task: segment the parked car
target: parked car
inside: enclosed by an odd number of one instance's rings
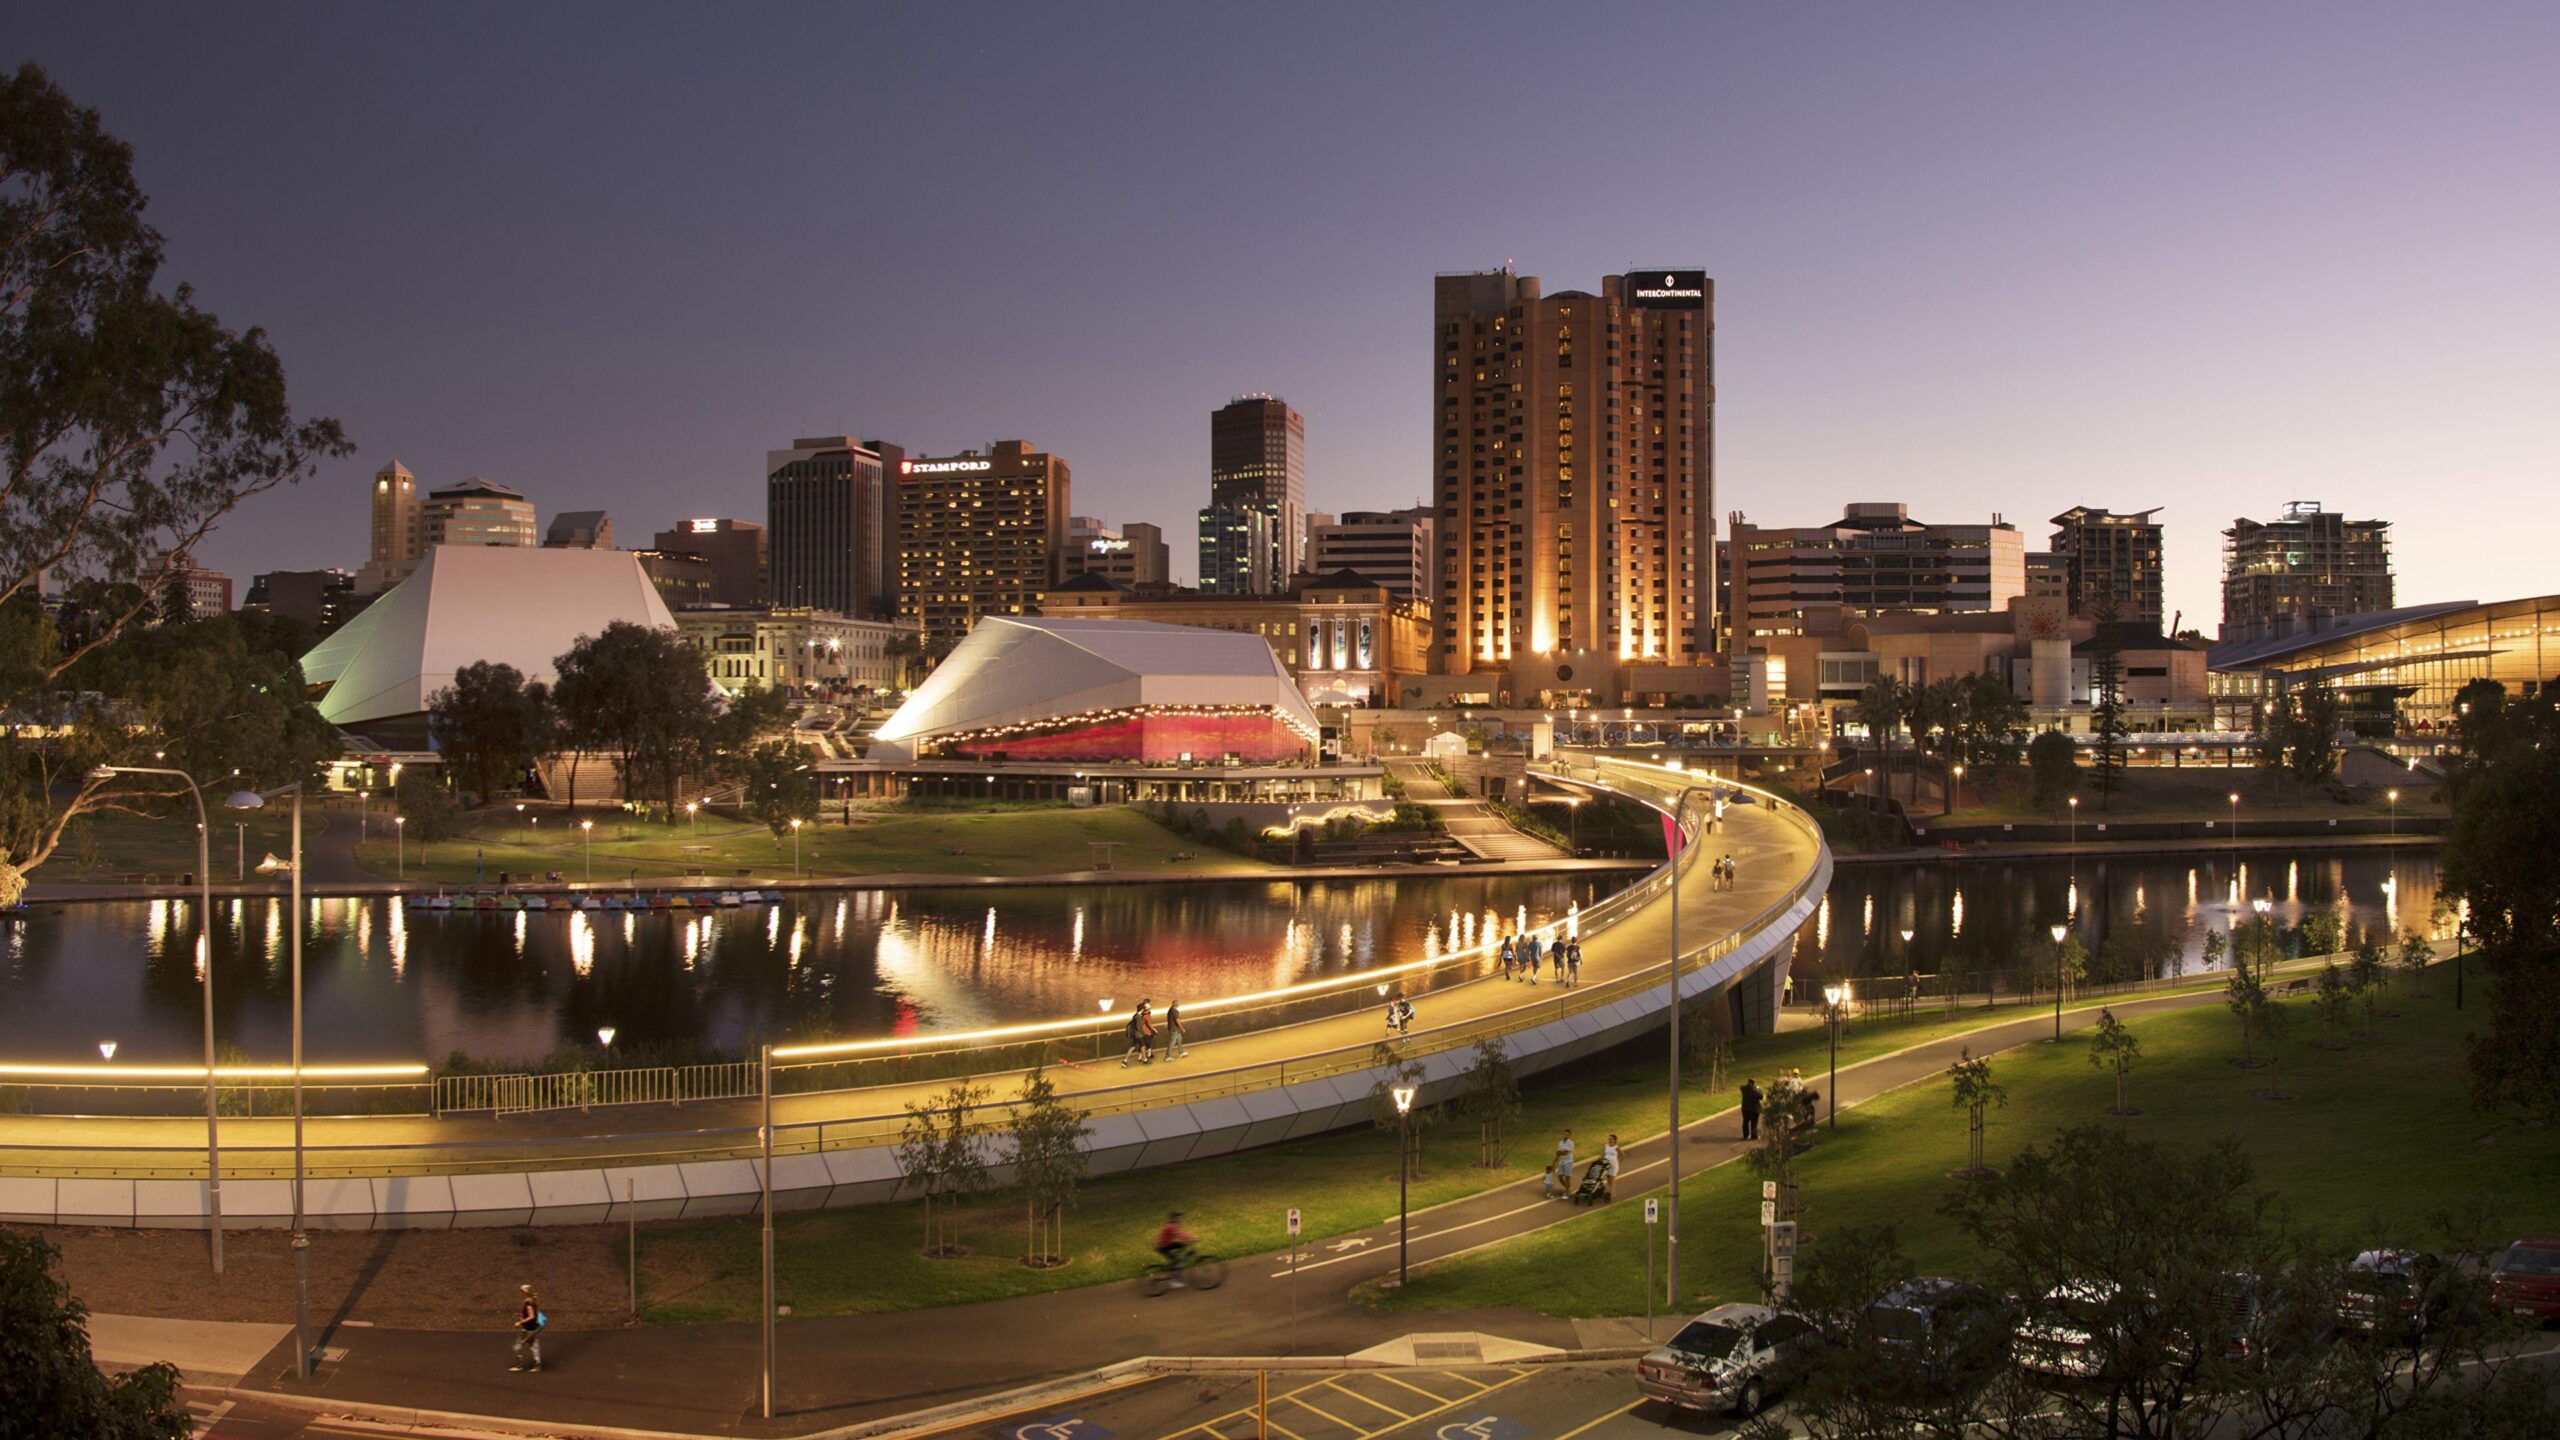
[[[2007,1357],[2011,1329],[2001,1299],[1992,1292],[1970,1282],[1944,1277],[1920,1277],[1901,1282],[1867,1306],[1866,1320],[1877,1347],[1933,1389],[1960,1384]]]
[[[2560,1234],[2537,1234],[2521,1237],[2502,1253],[2491,1273],[2489,1282],[2491,1302],[2517,1314],[2545,1322],[2560,1317]]]
[[[2429,1318],[2421,1313],[2423,1301],[2443,1262],[2428,1252],[2396,1249],[2378,1249],[2361,1252],[2349,1263],[2336,1302],[2338,1322],[2343,1330],[2371,1334],[2422,1323]]]
[[[1703,1313],[1639,1362],[1636,1373],[1641,1394],[1683,1409],[1706,1410],[1722,1408],[1747,1417],[1790,1386],[1801,1375],[1810,1347],[1819,1343],[1817,1332],[1800,1318],[1753,1304],[1729,1304]]]
[[[2118,1287],[2110,1282],[2068,1282],[2055,1287],[2032,1304],[2013,1330],[2014,1354],[2019,1367],[2030,1372],[2066,1379],[2101,1378],[2111,1372],[2122,1337]]]

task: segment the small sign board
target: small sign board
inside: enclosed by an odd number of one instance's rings
[[[1777,1198],[1778,1192],[1778,1182],[1771,1180],[1763,1180],[1761,1188],[1761,1198],[1765,1200],[1773,1200]]]
[[[1771,1251],[1774,1258],[1791,1264],[1797,1246],[1797,1222],[1776,1222],[1771,1227]]]
[[[1293,1239],[1300,1236],[1302,1227],[1301,1211],[1295,1207],[1290,1207],[1287,1211],[1286,1223],[1288,1235]]]
[[[1644,1221],[1649,1226],[1659,1224],[1660,1204],[1658,1198],[1647,1198],[1644,1207]]]
[[[1760,1205],[1760,1223],[1765,1228],[1773,1226],[1776,1222],[1776,1202],[1772,1200],[1763,1200]]]

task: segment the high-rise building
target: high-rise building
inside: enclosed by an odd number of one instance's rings
[[[633,552],[667,609],[672,612],[712,607],[715,578],[712,563],[700,554],[679,550],[652,549]]]
[[[1274,535],[1278,522],[1274,508],[1255,501],[1228,506],[1209,506],[1197,512],[1198,582],[1203,593],[1222,595],[1262,595],[1279,593],[1286,578],[1278,572],[1282,550]]]
[[[422,504],[415,477],[394,459],[375,474],[371,490],[371,524],[369,558],[355,581],[360,593],[375,594],[394,586],[415,569],[425,546]]]
[[[1264,589],[1249,593],[1271,593],[1303,567],[1305,530],[1304,422],[1301,415],[1281,400],[1266,394],[1238,398],[1212,413],[1210,508],[1231,510],[1255,506],[1272,517],[1271,554],[1254,571],[1274,577]]]
[[[441,545],[470,546],[535,547],[536,542],[535,507],[519,492],[476,475],[459,484],[431,491],[422,506],[423,544],[429,548]]]
[[[546,528],[542,544],[546,548],[614,549],[612,520],[609,512],[598,510],[560,511]]]
[[[899,618],[918,622],[926,648],[937,653],[958,642],[983,614],[1034,614],[1041,594],[1058,582],[1066,539],[1071,476],[1067,462],[1018,440],[993,442],[988,451],[905,459],[898,468]]]
[[[162,590],[162,598],[154,618],[161,621],[176,619],[200,620],[228,614],[232,611],[233,581],[229,575],[200,567],[189,557],[182,555],[170,562]]]
[[[2163,619],[2163,528],[2153,518],[2159,509],[2123,513],[2078,505],[2053,518],[2051,553],[2060,559],[2065,575],[2065,595],[2071,614],[2082,617],[2097,616],[2102,604],[2111,603],[2120,622],[2145,622],[2156,628]]]
[[[1169,549],[1158,526],[1139,521],[1117,529],[1091,517],[1070,517],[1067,547],[1062,557],[1061,580],[1088,573],[1099,574],[1123,586],[1169,584]]]
[[[2276,638],[2307,628],[2310,622],[2393,609],[2394,588],[2386,520],[2350,520],[2342,514],[2324,511],[2318,502],[2296,501],[2286,503],[2280,519],[2262,522],[2241,517],[2225,533],[2222,638],[2224,642]]]
[[[1913,521],[1900,503],[1852,503],[1841,519],[1828,525],[1780,529],[1752,525],[1738,511],[1732,518],[1727,546],[1733,648],[1744,651],[1753,640],[1820,632],[1832,617],[1808,612],[1833,611],[1850,616],[1903,612],[1947,614],[1999,612],[2026,589],[2023,535],[1995,515],[1989,524],[1937,525]]]
[[[653,545],[660,552],[697,555],[708,563],[711,575],[708,603],[742,608],[764,604],[767,586],[767,532],[763,526],[742,519],[705,517],[686,520],[655,535]]]
[[[335,630],[360,607],[356,602],[356,577],[345,569],[268,572],[254,575],[240,607],[242,613],[263,613],[297,621],[324,635]]]
[[[862,618],[888,618],[898,604],[899,509],[894,487],[903,452],[899,447],[841,436],[795,438],[791,449],[767,452],[767,480],[770,580],[766,590],[776,605],[806,607]]]
[[[1701,271],[1653,270],[1603,278],[1601,293],[1542,293],[1539,280],[1505,270],[1436,277],[1433,438],[1439,569],[1434,670],[1444,674],[1500,673],[1505,683],[1485,688],[1524,703],[1560,693],[1615,698],[1636,688],[1623,668],[1711,662],[1717,650],[1713,459],[1713,284]]]
[[[1320,577],[1348,571],[1389,590],[1401,600],[1421,599],[1427,604],[1435,589],[1432,565],[1435,554],[1433,513],[1426,506],[1388,512],[1353,511],[1311,527],[1310,571]]]
[[[2068,613],[2069,587],[2069,567],[2065,557],[2055,551],[2028,551],[2025,556],[2025,596],[2031,599],[2055,601]]]

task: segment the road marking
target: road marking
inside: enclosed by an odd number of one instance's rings
[[[1449,1397],[1443,1397],[1424,1388],[1383,1372],[1372,1372],[1371,1377],[1397,1386],[1429,1399],[1436,1408],[1451,1403]]]
[[[1600,1416],[1557,1437],[1556,1440],[1574,1440],[1610,1420],[1626,1414],[1644,1403],[1644,1398],[1636,1400]]]
[[[1323,1409],[1303,1397],[1306,1392],[1302,1391],[1288,1397],[1289,1401],[1331,1423],[1356,1434],[1366,1433],[1362,1426]],[[1337,1388],[1331,1380],[1321,1386],[1308,1388]],[[1399,1415],[1399,1421],[1412,1418]]]
[[[1400,1421],[1412,1420],[1414,1416],[1360,1392],[1347,1383],[1349,1376],[1335,1380],[1331,1388],[1365,1404],[1394,1416]]]
[[[1377,1407],[1400,1417],[1374,1428],[1363,1428],[1310,1404],[1304,1397],[1315,1390],[1331,1388],[1364,1400],[1357,1392],[1344,1389],[1338,1376],[1315,1381],[1269,1399],[1269,1412],[1277,1416],[1285,1405],[1294,1404],[1348,1432],[1348,1440],[1373,1440],[1463,1406],[1471,1406],[1483,1396],[1531,1377],[1536,1372],[1528,1368],[1500,1369],[1503,1379],[1488,1384],[1456,1371],[1426,1372],[1460,1380],[1477,1387],[1472,1393],[1453,1400],[1434,1399],[1433,1408],[1409,1416],[1383,1405]],[[1221,1426],[1241,1421],[1249,1434],[1257,1412],[1249,1406],[1175,1432],[1168,1440],[1191,1440],[1191,1436],[1212,1440],[1228,1440]],[[1307,1440],[1275,1418],[1268,1422],[1272,1432],[1292,1440]],[[1406,1385],[1424,1395],[1433,1393]]]

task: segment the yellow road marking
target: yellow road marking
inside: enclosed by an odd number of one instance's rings
[[[1450,1403],[1450,1399],[1381,1371],[1382,1372],[1370,1372],[1370,1378],[1378,1379],[1425,1397],[1431,1401],[1434,1406],[1442,1406]]]
[[[1364,1404],[1384,1411],[1401,1421],[1413,1419],[1412,1415],[1370,1397],[1354,1389],[1341,1378],[1332,1382],[1331,1388]]]
[[[1303,1398],[1304,1391],[1288,1396],[1289,1401],[1329,1422],[1357,1435],[1370,1434],[1361,1426],[1329,1412]],[[1399,1417],[1408,1419],[1413,1417]]]
[[[1628,1413],[1644,1403],[1645,1399],[1641,1398],[1600,1416],[1557,1437],[1556,1440],[1573,1440],[1608,1421]]]
[[[1472,1393],[1453,1399],[1441,1399],[1431,1392],[1401,1381],[1394,1382],[1434,1400],[1434,1408],[1407,1417],[1382,1404],[1377,1406],[1400,1418],[1368,1430],[1337,1417],[1308,1402],[1304,1396],[1318,1389],[1333,1388],[1372,1404],[1378,1404],[1339,1384],[1344,1377],[1331,1377],[1306,1384],[1286,1393],[1270,1397],[1270,1408],[1276,1411],[1283,1403],[1294,1403],[1329,1422],[1351,1432],[1351,1440],[1370,1440],[1427,1420],[1528,1378],[1533,1372],[1527,1369],[1508,1369],[1501,1380],[1490,1384],[1479,1383],[1472,1376],[1449,1370],[1426,1372],[1462,1381],[1477,1387]],[[1219,1426],[1238,1421],[1251,1425],[1256,1411],[1249,1406],[1172,1433],[1166,1440],[1187,1440],[1191,1437],[1207,1437],[1211,1440],[1229,1440]],[[1270,1431],[1289,1440],[1307,1440],[1275,1419],[1269,1422]],[[1394,1380],[1379,1372],[1359,1372],[1377,1378]]]

